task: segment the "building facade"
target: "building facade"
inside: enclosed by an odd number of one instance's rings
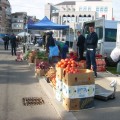
[[[96,11],[98,15],[98,17],[105,17],[106,20],[112,20],[113,18],[113,13],[112,0],[85,0],[81,1],[76,1],[76,9],[75,7],[76,11],[82,12],[83,10],[84,12],[87,11]]]
[[[114,19],[113,18],[113,15],[112,0],[83,0],[79,1],[67,1],[54,5],[53,5],[49,3],[45,5],[45,15],[54,22],[61,24],[66,24],[71,26],[69,27],[73,27],[72,28],[79,25],[80,26],[82,26],[83,22],[91,20],[94,20],[100,17],[105,17],[105,19],[110,20]]]
[[[0,0],[0,34],[4,34],[8,33],[8,35],[11,31],[11,6],[8,0]]]
[[[25,12],[15,12],[17,13],[12,13],[12,20],[11,18],[12,26],[12,32],[17,35],[19,33],[24,31],[24,28],[27,21],[27,13]]]

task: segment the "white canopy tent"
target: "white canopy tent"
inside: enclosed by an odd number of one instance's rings
[[[17,36],[24,37],[24,36],[28,36],[31,35],[27,32],[22,32],[18,34],[17,35]]]

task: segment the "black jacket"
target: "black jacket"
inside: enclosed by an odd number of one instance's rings
[[[78,38],[77,46],[81,49],[84,49],[85,41],[85,37],[82,35],[81,34]]]
[[[47,39],[47,44],[46,44],[48,48],[51,47],[55,46],[55,41],[53,37],[51,36],[53,35],[49,35],[49,37]]]
[[[5,43],[9,43],[9,36],[6,35],[3,39]]]
[[[93,33],[89,33],[86,39],[86,48],[90,48],[94,49],[97,48],[98,38],[97,34],[94,32]]]
[[[17,40],[16,42],[16,36],[12,35],[10,37],[11,46],[14,47],[16,47],[16,44]]]

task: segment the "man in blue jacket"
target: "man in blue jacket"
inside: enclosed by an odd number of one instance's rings
[[[91,69],[91,64],[93,69],[93,70],[96,77],[97,77],[97,73],[96,58],[95,57],[98,40],[98,37],[95,31],[94,30],[94,26],[92,25],[90,25],[89,28],[90,33],[88,35],[86,39],[86,48],[87,50],[86,55],[86,59],[87,69]]]

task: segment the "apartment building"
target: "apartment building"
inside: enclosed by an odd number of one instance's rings
[[[27,13],[25,12],[15,12],[17,13],[12,13],[12,17],[11,21],[12,27],[12,32],[17,35],[19,33],[24,31],[24,28],[27,21]]]
[[[0,0],[0,34],[4,34],[12,32],[11,31],[11,6],[8,0]]]

